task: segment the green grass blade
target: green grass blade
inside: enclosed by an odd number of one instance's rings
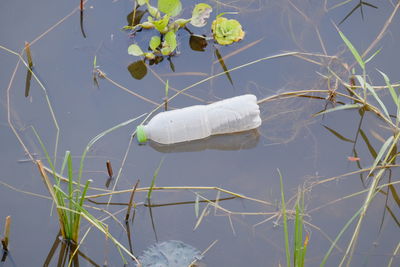
[[[324,257],[320,265],[320,267],[326,266],[325,265],[327,260],[331,253],[333,249],[336,245],[338,241],[351,224],[358,216],[360,214],[364,207],[361,207],[350,219],[341,230],[335,239],[332,243],[330,247]]]
[[[393,141],[394,137],[392,136],[388,138],[382,146],[379,152],[378,153],[377,157],[376,157],[372,166],[369,174],[371,174],[375,169],[379,162],[382,158],[384,154],[389,146]]]
[[[396,105],[399,110],[399,102],[398,95],[397,95],[395,90],[391,84],[389,79],[387,75],[379,70],[377,71],[382,75],[387,86],[392,97],[393,101]]]
[[[36,130],[33,126],[31,126],[32,130],[33,130],[34,134],[38,140],[42,149],[45,154],[46,160],[47,160],[50,167],[53,171],[55,174],[55,168],[52,161],[51,160],[50,156],[42,140]]]
[[[66,151],[64,157],[63,162],[61,168],[60,175],[63,175],[63,173],[67,164],[68,156],[70,153],[70,151]]]
[[[356,77],[358,80],[360,84],[364,84],[369,92],[372,94],[375,99],[379,104],[381,107],[381,108],[388,119],[390,120],[390,117],[386,107],[379,97],[376,93],[373,87],[363,79],[360,75],[356,75]]]
[[[369,62],[371,60],[378,54],[379,54],[382,48],[379,49],[367,59],[365,60],[365,64]]]
[[[279,169],[278,170],[278,171],[280,179],[280,189],[281,193],[282,211],[283,215],[284,233],[285,247],[287,266],[290,267],[291,265],[290,256],[291,258],[291,256],[289,244],[289,237],[287,221],[287,217],[285,201],[284,195],[283,180],[282,175]]]
[[[66,153],[67,163],[68,183],[68,202],[69,200],[68,206],[71,211],[73,209],[72,205],[73,193],[73,172],[72,159],[71,155],[68,150]],[[69,223],[71,236],[69,236],[73,239],[73,236],[75,221],[77,215],[73,213],[69,212],[68,214],[67,212],[69,219]],[[75,241],[77,241],[78,240],[73,240]]]
[[[347,38],[339,29],[338,31],[340,36],[350,51],[353,55],[356,60],[362,69],[365,70],[365,63],[362,58],[361,56],[350,41]]]
[[[155,181],[158,175],[160,169],[164,160],[164,159],[163,157],[161,161],[160,161],[159,165],[155,171],[153,175],[153,179],[152,179],[150,188],[147,195],[147,199],[151,199],[152,192],[155,184]]]
[[[168,98],[169,88],[169,80],[167,80],[165,86],[165,97]]]
[[[299,262],[301,253],[301,244],[302,242],[301,237],[300,220],[300,216],[299,205],[300,204],[296,203],[295,210],[295,215],[294,234],[294,252],[293,263],[295,267],[299,266]]]
[[[344,104],[346,105],[337,106],[333,108],[316,113],[312,116],[315,116],[313,117],[321,115],[335,111],[351,109],[357,109],[362,107],[362,105],[360,104]]]

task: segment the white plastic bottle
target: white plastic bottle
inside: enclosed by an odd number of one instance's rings
[[[212,135],[238,132],[258,128],[261,124],[260,112],[256,96],[251,94],[247,94],[216,102],[208,105],[197,105],[170,111],[162,112],[153,117],[147,125],[141,125],[137,127],[137,137],[139,142],[145,142],[149,139],[162,144],[170,144],[188,141],[205,138]]]

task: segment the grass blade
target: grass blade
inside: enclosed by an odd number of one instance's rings
[[[367,63],[371,60],[378,54],[379,54],[382,48],[379,49],[367,59],[366,58],[365,63]]]
[[[364,207],[361,207],[350,219],[341,230],[335,239],[332,243],[330,247],[324,257],[320,265],[320,267],[326,266],[325,265],[327,260],[331,253],[333,249],[336,245],[338,241],[351,224],[358,216],[360,214]]]
[[[148,192],[147,199],[151,199],[152,192],[155,184],[155,181],[158,175],[160,169],[164,160],[164,158],[162,158],[162,159],[159,164],[159,165],[155,171],[153,175],[153,179],[152,179],[150,187]]]
[[[109,133],[110,133],[137,120],[146,115],[146,113],[143,114],[137,117],[123,122],[117,125],[102,132],[92,139],[90,140],[83,153],[81,157],[80,165],[78,175],[78,184],[80,184],[80,180],[82,176],[83,168],[83,164],[87,153],[94,144],[100,139]]]
[[[337,106],[333,108],[316,113],[313,115],[314,117],[317,116],[328,113],[335,111],[350,109],[362,108],[361,107],[363,106],[360,104],[344,104],[346,105]]]
[[[233,85],[233,81],[231,77],[227,67],[218,49],[215,49],[215,54],[218,60],[218,62],[219,62],[227,77],[230,83]]]
[[[339,139],[346,142],[353,143],[354,143],[354,141],[350,139],[345,137],[336,131],[324,125],[322,126],[326,129]]]
[[[386,107],[370,84],[365,81],[360,75],[356,75],[357,80],[358,78],[359,83],[365,85],[368,90],[373,96],[377,102],[378,102],[387,118],[390,120],[390,117]]]
[[[374,171],[379,162],[382,158],[387,149],[392,142],[394,138],[393,136],[392,136],[388,138],[382,146],[379,152],[378,153],[377,157],[376,157],[369,173],[370,174]]]
[[[340,36],[350,51],[353,55],[356,60],[362,69],[365,70],[365,63],[362,58],[361,56],[350,41],[347,38],[339,29],[338,31]]]
[[[392,97],[393,101],[396,105],[397,109],[399,109],[399,100],[398,95],[397,95],[395,90],[391,84],[389,79],[387,75],[379,70],[377,71],[382,75],[387,86]]]
[[[287,266],[290,267],[291,264],[290,257],[291,256],[289,244],[289,237],[287,221],[287,216],[285,202],[284,194],[283,181],[282,175],[279,169],[278,170],[278,171],[280,179],[280,185],[282,208],[283,220],[284,228],[284,232],[285,246],[286,256]]]

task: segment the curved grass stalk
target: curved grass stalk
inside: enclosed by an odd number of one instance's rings
[[[20,62],[22,62],[37,82],[44,93],[47,105],[49,109],[54,125],[56,129],[56,137],[53,158],[54,156],[53,164],[56,165],[57,154],[58,148],[59,139],[60,131],[59,125],[56,117],[50,100],[46,89],[40,80],[36,75],[31,69],[28,64],[23,58],[20,54],[3,46],[0,45],[0,49],[2,49],[18,57]],[[7,89],[8,108],[9,110],[9,92]],[[15,134],[17,132],[13,130]],[[11,87],[11,84],[8,86]],[[20,139],[21,143],[22,139]],[[25,145],[24,146],[26,149]],[[29,154],[31,157],[30,153]]]

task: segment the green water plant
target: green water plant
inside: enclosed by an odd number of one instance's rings
[[[390,173],[389,169],[391,164],[395,162],[398,155],[397,148],[398,141],[400,140],[400,129],[399,125],[400,119],[400,94],[394,87],[386,74],[378,70],[386,84],[383,88],[389,92],[389,103],[384,99],[380,97],[377,89],[370,84],[366,71],[366,66],[368,62],[378,54],[380,50],[378,50],[366,59],[366,52],[361,55],[350,41],[342,32],[338,30],[340,36],[362,71],[362,75],[357,75],[353,74],[354,81],[349,84],[342,82],[350,93],[353,103],[342,104],[318,114],[322,114],[334,111],[349,109],[358,109],[362,114],[366,111],[374,113],[385,123],[391,134],[384,141],[380,149],[372,153],[374,158],[371,167],[368,168],[368,173],[366,178],[371,182],[365,191],[366,195],[363,203],[357,212],[348,221],[339,233],[326,254],[320,266],[324,267],[332,250],[347,229],[353,224],[355,224],[350,240],[344,252],[339,266],[346,265],[350,267],[357,244],[358,239],[361,232],[361,228],[369,208],[377,193],[380,192],[380,184],[387,173]],[[337,74],[332,71],[331,72],[337,79],[341,79]],[[391,112],[390,107],[394,107],[395,112]]]
[[[93,145],[105,135],[119,128],[127,125],[146,115],[144,114],[136,118],[130,119],[100,133],[91,140],[85,148],[80,161],[78,172],[77,173],[73,167],[71,153],[66,151],[60,172],[56,171],[55,163],[51,158],[44,144],[36,130],[32,127],[34,133],[44,153],[51,170],[48,170],[40,160],[36,161],[40,174],[53,201],[58,215],[61,235],[66,242],[75,246],[79,244],[80,223],[82,217],[112,240],[119,250],[123,250],[131,257],[137,261],[136,257],[128,250],[116,239],[108,232],[108,226],[93,216],[85,207],[85,201],[89,186],[92,180],[88,179],[84,184],[81,183],[85,158],[88,152]],[[67,185],[62,184],[64,172],[66,172]],[[48,177],[47,171],[53,176],[54,182]]]
[[[158,56],[170,56],[176,53],[177,44],[176,35],[177,31],[185,27],[189,24],[195,27],[203,27],[207,24],[207,20],[212,12],[212,7],[205,3],[199,3],[193,8],[191,18],[175,18],[180,14],[182,7],[180,0],[158,0],[157,7],[151,5],[149,0],[136,0],[139,7],[144,6],[149,14],[146,21],[132,25],[125,26],[124,29],[135,32],[141,29],[153,29],[157,31],[157,34],[151,37],[148,46],[150,50],[146,52],[137,44],[133,44],[128,47],[128,54],[135,56],[142,56],[149,60],[153,60]],[[233,19],[228,20],[220,15],[213,22],[212,27],[213,37],[218,44],[227,45],[242,40],[244,36],[244,32],[239,22]]]
[[[295,214],[293,232],[293,261],[291,261],[291,251],[289,239],[288,218],[288,212],[286,208],[285,197],[283,185],[283,181],[282,174],[278,168],[278,172],[280,179],[281,202],[282,201],[281,207],[283,220],[284,234],[285,247],[285,251],[287,266],[290,267],[292,262],[294,267],[304,267],[305,260],[309,239],[309,235],[308,233],[303,240],[304,232],[303,220],[304,214],[304,198],[303,193],[300,188],[298,191],[298,197],[295,206]]]
[[[214,39],[221,45],[229,45],[235,42],[237,42],[243,39],[245,35],[245,33],[242,29],[241,25],[237,20],[233,19],[228,19],[224,17],[221,16],[216,18],[213,22],[211,27]]]

